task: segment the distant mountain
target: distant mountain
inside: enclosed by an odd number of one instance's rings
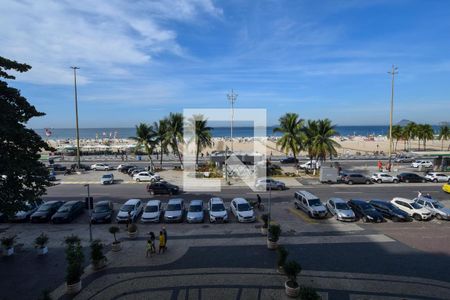
[[[400,121],[396,124],[398,125],[403,126],[409,125],[407,124],[414,122],[409,120],[404,119]]]

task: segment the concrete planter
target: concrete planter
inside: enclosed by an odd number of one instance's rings
[[[296,287],[292,287],[287,284],[290,283],[292,285],[293,282],[289,281],[286,281],[285,284],[285,292],[287,296],[294,298],[298,297],[300,291],[300,287],[296,282]]]
[[[79,282],[72,284],[70,284],[70,285],[66,283],[66,294],[76,294],[80,292],[82,288],[82,284],[81,279]]]
[[[130,239],[135,239],[138,235],[138,231],[134,231],[136,232],[128,232],[128,235]]]
[[[106,258],[102,258],[104,259],[97,260],[93,260],[92,263],[92,269],[96,271],[101,269],[105,267],[106,265]]]
[[[268,228],[261,227],[261,233],[263,236],[267,236]]]
[[[267,239],[267,245],[268,249],[273,250],[277,249],[278,245],[277,242],[274,242]]]
[[[6,256],[12,256],[14,253],[14,247],[9,247],[11,248],[4,248],[3,251],[3,255]]]
[[[112,245],[112,249],[111,249],[113,252],[117,252],[121,250],[121,242],[113,242]]]
[[[42,247],[38,247],[37,250],[37,254],[40,255],[46,255],[48,252],[48,247],[46,246]]]

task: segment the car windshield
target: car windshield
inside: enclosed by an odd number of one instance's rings
[[[203,209],[201,205],[191,205],[189,208],[189,212],[201,212]]]
[[[369,211],[373,210],[373,207],[370,205],[366,203],[361,203],[360,205],[361,209],[365,211]]]
[[[107,205],[97,205],[96,207],[95,205],[94,212],[97,213],[101,213],[109,211],[109,206]]]
[[[102,178],[107,179],[113,178],[112,177],[112,175],[103,175]]]
[[[152,206],[147,206],[146,205],[145,212],[157,212],[158,210],[158,206],[156,205],[150,205]]]
[[[58,209],[58,212],[62,213],[69,212],[70,210],[70,206],[64,206],[66,205],[62,206]]]
[[[43,204],[38,210],[38,211],[43,212],[50,210],[52,206],[51,204]]]
[[[168,204],[167,209],[167,211],[177,211],[181,210],[181,205],[179,204]]]
[[[434,208],[439,209],[441,209],[445,207],[439,202],[434,202],[433,201],[432,206],[434,206]]]
[[[348,210],[350,209],[348,205],[345,203],[336,203],[336,209],[343,210]]]
[[[124,212],[130,212],[134,209],[134,205],[128,204],[130,205],[123,205],[121,209],[120,210]]]
[[[322,204],[319,199],[310,199],[312,200],[308,200],[309,206],[321,206]]]
[[[215,212],[222,211],[226,210],[225,209],[225,208],[223,204],[219,203],[220,204],[212,204],[211,210]]]
[[[418,203],[414,202],[409,204],[415,209],[420,209],[421,207]]]
[[[238,211],[250,211],[251,209],[250,205],[247,203],[240,203],[242,204],[238,204]]]

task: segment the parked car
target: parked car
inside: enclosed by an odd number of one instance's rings
[[[37,211],[38,207],[37,203],[33,201],[28,201],[25,203],[26,207],[25,210],[23,210],[16,212],[15,216],[14,216],[12,221],[19,222],[21,222],[28,221],[33,213]]]
[[[340,198],[331,198],[326,202],[326,206],[329,212],[336,217],[337,220],[344,221],[355,221],[356,217],[353,211],[348,205],[346,201]]]
[[[47,201],[40,205],[38,209],[30,216],[30,221],[34,223],[41,222],[48,222],[53,214],[65,203],[62,201]]]
[[[120,167],[121,168],[117,170],[121,172],[121,173],[128,174],[128,171],[133,168],[136,168],[136,166],[132,165],[119,165]]]
[[[349,201],[348,200],[348,204],[355,213],[356,217],[363,220],[365,222],[370,222],[379,223],[384,221],[384,219],[381,213],[377,211],[374,207],[365,201],[363,200],[357,199],[353,199]]]
[[[423,208],[413,200],[404,198],[396,197],[391,200],[391,203],[400,209],[406,212],[410,216],[414,218],[414,219],[418,221],[423,220],[430,220],[432,217],[432,213],[428,210],[424,208]]]
[[[146,188],[148,192],[152,195],[159,194],[167,194],[171,195],[178,194],[180,191],[178,186],[169,183],[164,181],[160,182],[154,182],[150,184],[148,184]]]
[[[442,188],[443,191],[450,194],[450,183],[447,183],[443,185]]]
[[[415,160],[414,159],[413,157],[403,156],[399,156],[394,159],[395,164],[396,163],[411,163]]]
[[[318,169],[320,167],[320,163],[315,160],[311,160],[313,161],[308,161],[305,163],[299,165],[299,168],[302,169]]]
[[[145,223],[148,222],[156,222],[156,223],[160,222],[162,214],[162,202],[159,200],[149,200],[145,206],[141,219],[141,221]]]
[[[99,171],[97,170],[104,171],[108,171],[113,169],[112,167],[107,164],[101,163],[96,163],[98,164],[94,164],[90,166],[91,169],[95,171]]]
[[[100,180],[100,181],[102,185],[113,184],[114,182],[114,175],[111,173],[106,174],[102,175],[101,179]]]
[[[145,172],[140,172],[136,174],[133,176],[133,180],[138,181],[136,182],[146,181],[151,182],[155,182],[160,180],[160,178],[159,174],[157,174],[147,171],[143,171]]]
[[[78,216],[83,213],[84,209],[84,204],[83,202],[78,200],[73,200],[75,201],[69,201],[64,203],[56,212],[51,218],[51,222],[54,224],[59,223],[68,223],[75,219]]]
[[[256,219],[256,217],[252,207],[245,198],[235,198],[231,201],[231,205],[230,205],[232,213],[234,214],[238,221],[239,222],[254,222]]]
[[[135,169],[130,169],[131,172],[127,173],[129,174],[129,176],[133,177],[139,173],[141,172],[145,172],[148,171],[144,168],[133,168]]]
[[[76,170],[74,169],[81,169],[86,171],[91,169],[92,168],[88,165],[82,164],[81,163],[79,168],[78,168],[78,164],[74,163],[75,164],[71,164],[70,169]]]
[[[378,200],[379,199],[376,199],[369,201],[369,205],[370,204],[386,218],[388,218],[395,222],[402,221],[412,221],[412,218],[405,212],[401,210],[394,205],[388,201]]]
[[[56,172],[54,170],[50,170],[49,172],[48,179],[50,181],[56,181]]]
[[[298,163],[298,159],[293,157],[287,157],[285,158],[280,160],[280,163],[283,164],[287,164]]]
[[[354,174],[349,174],[346,176],[342,178],[344,183],[352,185],[353,184],[369,184],[371,183],[371,179],[361,174],[353,173]]]
[[[93,210],[91,214],[91,223],[111,223],[113,217],[114,211],[112,202],[108,200],[103,200],[105,201],[99,201],[94,205]]]
[[[283,190],[287,188],[283,182],[268,178],[261,178],[256,181],[255,186],[258,189],[263,189],[270,190],[268,189],[277,190]]]
[[[314,218],[324,218],[327,214],[327,210],[323,204],[318,197],[306,191],[297,191],[294,195],[294,204],[297,209],[300,209],[307,213],[309,217]]]
[[[418,160],[414,161],[411,165],[411,167],[416,168],[417,168],[421,166],[426,168],[430,168],[433,167],[433,163],[431,161],[427,160]]]
[[[431,173],[427,173],[425,177],[428,181],[431,181],[436,183],[439,182],[450,182],[450,176],[447,175],[442,173],[436,172],[429,172]]]
[[[136,221],[143,209],[143,205],[141,200],[139,199],[129,199],[123,204],[118,213],[116,217],[116,221],[119,223],[128,221],[129,218],[131,222],[132,222]]]
[[[188,223],[193,223],[204,222],[204,212],[203,201],[201,200],[191,200],[188,209],[186,219]]]
[[[60,164],[52,164],[54,165],[50,165],[50,169],[51,168],[55,171],[66,171],[67,167]]]
[[[438,201],[434,199],[425,197],[421,197],[419,198],[415,198],[414,201],[421,207],[426,209],[431,212],[431,214],[435,217],[440,220],[450,220],[450,208],[445,207],[445,206]]]
[[[183,220],[185,208],[184,205],[184,200],[180,198],[175,198],[177,199],[171,199],[169,200],[166,208],[164,214],[164,221],[167,222],[182,222]]]
[[[210,223],[219,222],[228,222],[228,213],[225,207],[224,203],[222,199],[218,197],[214,197],[209,200],[208,204],[208,208],[209,218]]]
[[[377,172],[379,173],[375,173],[371,176],[371,180],[374,182],[381,183],[398,183],[399,181],[398,177],[397,176],[393,176],[389,174],[381,172]]]
[[[414,173],[402,173],[398,175],[397,176],[400,182],[411,183],[416,182],[420,182],[425,183],[426,181],[426,179],[425,178]]]

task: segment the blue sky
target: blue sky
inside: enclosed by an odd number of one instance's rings
[[[398,65],[400,73],[396,79],[395,111],[394,120],[408,119],[420,122],[436,123],[449,120],[450,98],[450,1],[393,0],[263,1],[166,0],[144,1],[40,1],[23,0],[19,1],[1,1],[0,36],[0,55],[33,65],[33,70],[19,75],[13,85],[19,88],[32,104],[48,115],[30,121],[29,127],[74,127],[73,79],[70,65],[80,66],[78,80],[80,127],[128,127],[140,122],[152,122],[174,111],[180,111],[184,108],[228,108],[227,93],[233,88],[238,94],[236,108],[267,108],[268,123],[273,125],[284,112],[297,112],[303,118],[329,118],[339,125],[375,125],[388,123],[391,79],[387,73],[393,63]]]

